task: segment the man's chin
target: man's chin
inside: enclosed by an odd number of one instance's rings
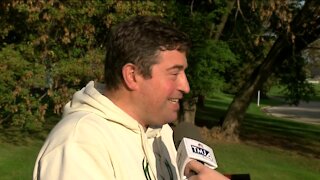
[[[173,123],[178,121],[178,116],[177,115],[175,116],[170,117],[170,121],[169,119],[166,124],[168,124]]]

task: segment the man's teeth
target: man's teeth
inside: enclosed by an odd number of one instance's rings
[[[179,102],[179,99],[168,99],[172,102],[177,103]]]

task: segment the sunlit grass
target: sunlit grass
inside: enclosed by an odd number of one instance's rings
[[[32,179],[32,174],[35,161],[35,159],[40,148],[42,142],[36,141],[35,141],[25,145],[15,145],[4,143],[0,143],[0,179],[3,180],[23,180]]]
[[[313,179],[317,179],[319,176],[320,168],[320,164],[319,160],[299,155],[278,149],[273,147],[259,146],[254,144],[236,143],[228,143],[217,141],[210,144],[213,147],[217,162],[218,162],[218,170],[226,174],[250,174],[251,179],[256,180],[264,180],[268,179],[281,180],[290,180]]]
[[[280,86],[273,86],[268,93],[269,96],[280,97],[282,97],[284,87],[279,85]],[[311,97],[310,101],[320,101],[320,84],[312,84],[313,88],[314,87],[316,94],[315,96]]]
[[[252,179],[256,180],[273,179],[289,180],[300,179],[317,179],[320,174],[320,163],[319,159],[320,149],[320,126],[291,121],[286,119],[279,118],[268,115],[262,111],[262,107],[279,105],[285,103],[280,99],[262,99],[259,107],[254,100],[251,104],[248,109],[240,130],[241,143],[237,143],[223,142],[219,140],[212,140],[208,142],[214,149],[219,166],[219,170],[224,173],[231,174],[238,174],[249,173]],[[196,121],[199,126],[208,125],[210,127],[219,125],[219,121],[223,118],[229,105],[232,101],[232,97],[221,94],[207,100],[204,108],[198,109]]]

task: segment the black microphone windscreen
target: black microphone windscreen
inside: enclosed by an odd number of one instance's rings
[[[180,122],[174,127],[173,128],[173,137],[174,143],[176,148],[178,148],[180,143],[184,137],[190,138],[198,141],[203,142],[203,137],[202,139],[200,131],[198,127],[191,123],[185,122]]]

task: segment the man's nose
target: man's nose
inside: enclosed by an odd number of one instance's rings
[[[183,76],[181,78],[179,90],[187,94],[188,93],[190,92],[190,88],[188,80],[185,73],[183,73]]]

